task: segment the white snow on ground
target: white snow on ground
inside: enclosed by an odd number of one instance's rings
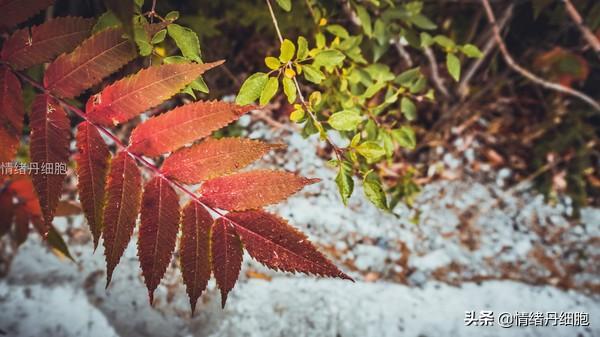
[[[188,302],[178,268],[169,268],[166,278],[158,289],[154,309],[148,305],[146,290],[141,279],[134,238],[116,270],[110,287],[105,291],[105,269],[102,247],[94,253],[81,217],[73,218],[72,225],[63,220],[57,222],[59,230],[70,233],[69,245],[78,264],[56,258],[33,235],[21,248],[7,277],[0,282],[0,335],[19,336],[337,336],[345,337],[386,336],[600,336],[600,303],[598,295],[589,295],[600,282],[597,262],[600,254],[597,242],[600,232],[600,209],[585,209],[579,222],[572,222],[564,215],[569,204],[547,205],[538,195],[507,195],[500,186],[472,181],[441,181],[426,186],[412,211],[399,205],[393,214],[382,213],[365,200],[359,183],[348,208],[342,207],[333,180],[335,173],[315,153],[316,141],[303,139],[296,134],[280,136],[259,125],[253,128],[250,137],[288,143],[289,151],[269,156],[260,166],[280,167],[324,180],[281,204],[270,208],[304,231],[345,271],[358,282],[298,276],[269,271],[246,256],[240,279],[223,310],[213,281],[201,299],[194,317],[190,319]],[[589,312],[591,325],[587,327],[535,327],[503,329],[499,327],[464,327],[464,314],[471,310],[554,312],[567,311]]]

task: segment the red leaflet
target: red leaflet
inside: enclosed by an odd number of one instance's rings
[[[106,179],[109,165],[110,155],[108,147],[95,127],[87,122],[83,122],[78,125],[76,138],[77,142],[78,155],[76,156],[79,194],[81,205],[91,230],[94,242],[94,248],[96,248],[102,232],[103,222],[103,213]]]
[[[0,28],[10,28],[26,20],[52,4],[55,0],[0,0]]]
[[[168,182],[159,177],[156,177],[146,184],[143,195],[141,213],[141,223],[139,232],[138,247],[138,255],[140,262],[142,271],[149,294],[150,305],[153,303],[153,293],[166,271],[175,247],[176,237],[179,230],[180,213],[177,195]]]
[[[44,86],[54,93],[66,98],[77,97],[80,93],[98,83],[104,78],[113,73],[132,60],[137,56],[137,51],[130,41],[123,37],[123,29],[114,27],[104,30],[88,38],[71,53],[62,55],[52,62],[45,72],[44,81]]]
[[[200,101],[179,107],[171,111],[153,118],[138,126],[131,135],[130,146],[131,151],[149,156],[155,156],[175,150],[189,143],[207,136],[237,119],[245,113],[253,109],[253,106],[240,106],[235,104],[218,101],[212,101],[206,102]]]
[[[234,225],[229,221],[223,218],[219,218],[214,223],[212,228],[211,239],[212,266],[213,272],[221,293],[222,307],[224,307],[227,299],[227,295],[234,286],[237,280],[241,266],[242,258],[242,247],[240,239],[236,233]]]
[[[161,103],[174,95],[207,70],[223,63],[223,60],[211,63],[203,64],[167,64],[144,69],[136,74],[116,82],[106,88],[100,93],[91,97],[87,102],[86,111],[91,121],[107,126],[115,125],[124,122]]]
[[[61,163],[65,168],[68,163],[69,155],[70,122],[63,108],[49,95],[41,94],[36,97],[32,105],[30,120],[31,133],[30,150],[31,161],[38,164],[40,171],[32,176],[33,184],[37,192],[46,226],[51,225],[54,214],[62,189],[62,183],[66,175],[59,170]]]
[[[183,215],[183,222],[182,235],[180,245],[180,256],[183,279],[190,302],[193,315],[195,309],[196,303],[201,294],[205,290],[211,274],[210,255],[210,231],[213,221],[212,217],[204,207],[196,202],[192,201],[184,208]]]
[[[306,185],[316,183],[320,179],[309,179],[288,172],[264,170],[257,170],[255,171],[245,172],[217,178],[204,182],[199,191],[202,195],[201,200],[211,206],[228,210],[244,210],[258,208],[281,201],[298,191]]]
[[[261,210],[254,210],[250,211],[230,213],[226,216],[233,221],[236,226],[236,230],[249,254],[254,258],[269,268],[291,272],[300,272],[324,276],[337,277],[352,280],[349,276],[343,273],[314,247],[305,235],[287,223],[287,221],[274,215]]]
[[[244,167],[263,156],[272,149],[284,147],[280,144],[269,144],[259,141],[240,138],[225,138],[218,140],[212,138],[191,147],[182,149],[174,153],[165,160],[161,170],[167,176],[178,180],[188,184],[192,184],[200,182],[204,180],[216,177],[236,171]]]
[[[17,77],[12,73],[8,67],[0,66],[0,144],[3,144],[0,148],[0,163],[10,162],[14,159],[19,146],[21,136],[23,127],[24,112],[24,108],[22,95],[21,84]]]
[[[40,25],[22,29],[17,31],[6,40],[3,46],[1,54],[1,58],[12,65],[15,69],[19,70],[23,69],[52,60],[56,56],[72,50],[84,39],[88,36],[91,30],[94,20],[77,17],[60,17],[47,22]]]
[[[27,176],[20,176],[13,179],[9,184],[7,188],[10,192],[11,191],[16,198],[19,204],[22,204],[26,211],[33,217],[41,218],[42,215],[41,208],[33,185],[31,179]]]
[[[107,288],[111,280],[113,271],[120,259],[132,235],[140,206],[141,192],[141,174],[134,160],[125,152],[120,152],[112,161],[108,177],[107,190],[107,200],[104,213],[104,222],[105,226],[103,231],[105,254],[107,265]]]

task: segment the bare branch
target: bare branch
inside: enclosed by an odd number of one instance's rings
[[[489,2],[489,0],[481,0],[482,5],[485,9],[488,20],[492,26],[494,39],[495,39],[503,56],[505,61],[509,67],[531,81],[536,83],[545,88],[576,97],[587,103],[596,110],[600,112],[600,104],[590,97],[579,91],[563,85],[545,80],[532,73],[515,62],[508,50],[500,34],[500,29],[497,24],[493,11]]]
[[[434,55],[432,51],[428,46],[424,46],[423,49],[426,56],[431,66],[431,73],[433,81],[436,87],[444,96],[448,97],[449,95],[448,91],[439,75],[438,67],[437,62]]]
[[[596,53],[600,53],[600,42],[597,38],[592,31],[583,24],[583,20],[579,13],[570,0],[563,0],[567,12],[573,21],[574,21],[584,37]]]

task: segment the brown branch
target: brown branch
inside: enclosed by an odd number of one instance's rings
[[[424,46],[423,49],[426,56],[431,66],[431,75],[434,83],[437,89],[446,97],[450,96],[449,95],[448,91],[442,79],[440,78],[439,73],[437,62],[434,55],[432,50],[428,46]]]
[[[600,104],[590,97],[579,91],[563,85],[545,80],[541,78],[517,64],[509,52],[501,36],[500,31],[490,4],[488,0],[481,0],[482,6],[484,7],[489,22],[492,26],[493,30],[493,36],[497,43],[505,61],[509,67],[531,81],[545,88],[565,94],[576,97],[585,102],[598,111],[600,111]]]
[[[394,45],[398,54],[402,57],[407,65],[407,67],[412,67],[413,63],[412,59],[410,55],[404,47],[401,42],[400,39],[396,39],[398,40],[394,41]]]
[[[563,0],[567,12],[571,18],[575,23],[587,41],[596,53],[600,53],[600,42],[591,30],[583,24],[583,20],[581,16],[570,0]]]

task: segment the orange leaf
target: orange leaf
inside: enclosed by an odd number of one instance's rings
[[[41,208],[36,194],[35,189],[31,180],[29,176],[19,176],[9,182],[7,189],[11,191],[16,198],[18,203],[23,205],[23,206],[32,217],[38,217],[38,218],[42,216]]]
[[[85,40],[71,53],[62,55],[49,65],[45,73],[44,80],[45,88],[65,98],[72,98],[77,96],[87,89],[101,82],[104,78],[118,70],[137,56],[137,51],[129,40],[123,37],[124,33],[121,28],[113,27],[102,31]]]
[[[150,304],[153,304],[153,293],[165,273],[171,259],[175,246],[177,234],[179,230],[180,213],[177,195],[170,185],[162,177],[155,177],[146,184],[142,198],[141,221],[138,243],[138,254],[144,279],[148,289]]]
[[[65,169],[68,163],[69,155],[70,122],[64,110],[56,100],[45,94],[37,95],[33,103],[30,118],[31,135],[30,148],[31,161],[37,164],[42,171],[32,175],[33,184],[37,192],[46,226],[50,226],[54,216],[54,212],[61,194],[63,181],[66,174],[60,172],[60,165],[64,165]],[[48,171],[52,167],[52,172]]]
[[[242,247],[240,239],[236,233],[234,225],[229,221],[223,218],[219,218],[214,223],[212,227],[211,240],[212,266],[213,272],[219,288],[221,292],[221,297],[222,307],[224,307],[226,302],[228,293],[233,289],[239,275],[242,259]]]
[[[111,280],[114,269],[118,263],[132,235],[135,225],[140,206],[141,192],[141,174],[134,160],[125,152],[119,152],[112,161],[108,177],[107,190],[107,199],[104,214],[104,222],[105,226],[103,231],[105,254],[107,265],[107,288]]]
[[[204,102],[200,101],[179,107],[171,111],[153,118],[138,126],[131,135],[130,146],[131,151],[149,156],[155,156],[175,150],[198,139],[208,136],[214,131],[227,125],[252,109],[252,106],[239,106],[235,104],[218,101]]]
[[[204,180],[216,177],[236,171],[246,166],[265,155],[272,149],[284,147],[278,143],[273,145],[258,141],[240,138],[224,138],[218,140],[212,138],[191,147],[182,149],[174,153],[165,160],[162,167],[162,172],[167,176],[178,180],[188,184],[192,184],[200,182]]]
[[[87,122],[83,122],[78,125],[76,138],[77,142],[78,154],[76,157],[79,195],[83,210],[92,233],[95,250],[102,232],[103,222],[103,213],[106,179],[109,165],[110,155],[108,147],[95,127]]]
[[[312,274],[323,276],[336,277],[352,280],[349,276],[342,272],[313,246],[305,235],[290,225],[283,219],[261,210],[254,210],[243,212],[227,214],[227,218],[232,220],[236,226],[236,230],[249,254],[254,258],[271,269]]]
[[[78,17],[60,17],[37,26],[29,27],[19,30],[12,34],[5,42],[2,49],[1,58],[12,65],[17,70],[28,68],[34,65],[43,63],[51,60],[62,53],[71,51],[84,39],[88,36],[91,30],[94,20]]]
[[[91,97],[87,102],[86,109],[89,119],[93,122],[107,126],[114,125],[124,122],[161,103],[174,95],[195,79],[208,70],[223,63],[223,60],[211,63],[201,64],[190,63],[186,64],[166,64],[147,68],[140,71],[136,74],[116,82],[106,88],[100,93]]]
[[[279,202],[300,190],[306,185],[316,183],[320,179],[309,179],[287,172],[263,170],[257,170],[255,171],[245,172],[217,178],[204,182],[198,191],[202,194],[201,200],[211,206],[228,210],[243,210],[259,208],[271,204]]]
[[[210,231],[213,221],[212,217],[204,207],[196,202],[192,201],[184,208],[183,215],[183,222],[182,235],[180,245],[180,256],[183,279],[190,302],[193,315],[195,309],[196,303],[201,294],[205,290],[211,274],[210,257]]]
[[[10,162],[15,158],[19,145],[23,128],[24,112],[24,108],[21,84],[17,77],[11,71],[8,67],[0,66],[0,144],[3,144],[0,148],[0,163]]]
[[[10,28],[26,20],[54,3],[54,0],[2,0],[0,3],[0,28]]]

